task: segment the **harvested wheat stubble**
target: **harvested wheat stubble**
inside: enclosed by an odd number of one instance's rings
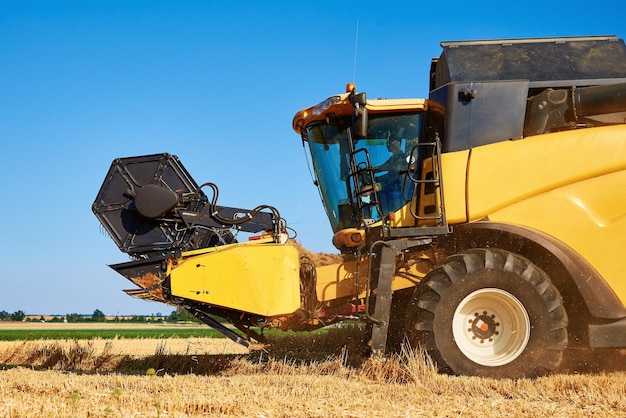
[[[270,360],[264,363],[251,363],[244,359],[235,360],[218,374],[207,376],[192,374],[174,375],[152,370],[143,375],[97,374],[79,374],[53,370],[37,371],[25,368],[16,368],[0,371],[0,417],[49,416],[199,417],[204,416],[268,417],[377,417],[466,416],[470,417],[499,416],[548,416],[561,417],[582,416],[609,417],[626,415],[624,401],[625,377],[623,373],[584,376],[557,375],[533,380],[495,380],[476,378],[462,378],[438,375],[418,355],[406,353],[404,357],[395,357],[384,362],[370,359],[359,369],[345,367],[340,360],[304,365],[286,361]]]
[[[4,345],[0,353],[0,361],[4,366],[17,365],[0,371],[0,417],[44,416],[48,417],[89,416],[179,417],[224,416],[249,417],[346,417],[495,416],[537,416],[550,415],[555,417],[588,416],[602,417],[625,416],[626,375],[624,371],[591,375],[555,375],[534,380],[496,380],[438,375],[423,353],[408,350],[385,361],[367,359],[358,367],[346,366],[347,353],[321,361],[303,361],[307,351],[320,344],[335,352],[330,342],[336,342],[340,330],[326,334],[329,341],[318,341],[325,336],[316,336],[293,357],[265,357],[253,359],[250,355],[228,353],[228,347],[239,348],[224,340],[196,339],[177,341],[171,338],[164,341],[140,340],[15,341]],[[127,354],[152,343],[153,352],[145,356]],[[218,354],[190,354],[216,350]]]

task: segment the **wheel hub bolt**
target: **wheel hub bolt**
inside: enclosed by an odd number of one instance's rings
[[[496,316],[492,314],[490,316],[487,311],[483,311],[482,314],[478,312],[474,313],[474,318],[467,321],[472,325],[467,329],[468,333],[472,333],[472,340],[480,339],[480,343],[484,343],[487,340],[493,343],[493,336],[496,336],[500,333],[496,330],[501,324],[495,320]]]

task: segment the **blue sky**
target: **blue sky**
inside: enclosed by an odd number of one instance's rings
[[[106,265],[128,260],[102,232],[90,208],[113,158],[164,152],[176,154],[199,184],[210,180],[220,186],[220,205],[251,208],[261,204],[272,204],[298,233],[297,239],[310,250],[332,252],[331,231],[308,170],[300,138],[290,128],[295,112],[342,91],[351,80],[370,97],[427,97],[430,59],[440,54],[439,42],[452,40],[616,34],[626,37],[626,2],[604,2],[600,8],[583,1],[571,1],[562,6],[533,0],[513,4],[504,12],[502,2],[334,1],[58,1],[0,0],[0,135],[3,151],[0,173],[3,183],[0,217],[2,265],[0,310],[42,314],[91,313],[98,308],[108,315],[170,313],[171,307],[132,299],[120,291],[133,286]]]

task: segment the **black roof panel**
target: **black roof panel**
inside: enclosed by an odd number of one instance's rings
[[[521,39],[508,39],[489,41],[464,41],[442,42],[443,52],[436,64],[431,85],[431,91],[450,82],[469,82],[505,80],[530,80],[531,86],[536,82],[556,82],[549,84],[560,85],[569,85],[568,81],[613,79],[626,77],[626,47],[623,40],[612,36],[570,37]]]

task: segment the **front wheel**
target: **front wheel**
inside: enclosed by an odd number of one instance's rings
[[[417,288],[407,311],[406,327],[409,343],[413,346],[420,344],[428,351],[441,369],[455,374],[491,377],[533,377],[545,374],[555,369],[560,363],[563,351],[567,345],[567,317],[560,294],[545,272],[521,256],[500,249],[475,249],[449,257],[442,265],[431,271]]]

